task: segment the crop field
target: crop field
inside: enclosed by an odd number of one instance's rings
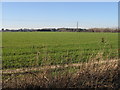
[[[116,33],[101,33],[83,32],[3,32],[2,35],[2,68],[5,69],[12,68],[31,67],[41,66],[50,65],[60,65],[73,63],[86,62],[90,60],[92,58],[96,58],[96,56],[98,56],[97,59],[98,61],[100,59],[99,54],[103,54],[102,55],[103,60],[117,58],[118,54],[117,55],[118,47],[118,34]]]
[[[120,69],[118,66],[118,33],[110,33],[76,32],[3,32],[2,35],[2,87],[5,89],[10,88],[16,88],[14,89],[21,88],[23,90],[27,88],[33,89],[48,88],[118,88],[120,84],[120,78],[118,77],[118,73]]]

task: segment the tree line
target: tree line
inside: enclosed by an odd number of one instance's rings
[[[120,32],[120,29],[114,28],[91,28],[87,29],[75,28],[56,28],[58,29],[54,28],[50,28],[38,29],[25,29],[27,28],[21,29],[15,29],[17,30],[10,29],[6,29],[2,28],[1,31],[4,32]]]

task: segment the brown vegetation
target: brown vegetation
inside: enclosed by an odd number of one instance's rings
[[[90,32],[120,32],[120,30],[119,30],[116,28],[91,28],[87,30]]]
[[[82,65],[78,65],[77,70],[73,72],[67,71],[66,68],[62,68],[61,71],[60,71],[49,69],[39,72],[27,72],[23,74],[13,74],[6,76],[3,75],[3,77],[8,77],[10,78],[3,79],[3,88],[20,88],[24,89],[28,88],[32,89],[41,88],[119,88],[120,86],[120,77],[119,79],[118,74],[120,74],[120,69],[118,65],[118,60],[112,60],[100,61],[96,61],[94,58],[93,60],[87,63],[82,63]],[[52,74],[54,71],[58,73],[59,74],[54,75]],[[73,69],[76,66],[72,66]],[[65,72],[67,73],[62,73]]]

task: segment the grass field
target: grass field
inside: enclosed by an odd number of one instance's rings
[[[20,88],[23,90],[27,88],[34,90],[34,89],[47,88],[119,88],[120,86],[120,79],[118,76],[120,69],[118,65],[118,34],[116,33],[101,33],[79,32],[3,32],[2,35],[2,69],[3,67],[2,74],[2,87],[7,90],[13,88],[18,89],[16,88]]]
[[[2,47],[3,51],[2,56],[3,54],[2,60],[3,58],[2,62],[3,66],[2,67],[3,69],[12,68],[28,67],[41,66],[48,65],[65,64],[72,63],[85,62],[92,58],[97,57],[95,56],[102,53],[103,59],[105,60],[106,58],[109,59],[117,58],[118,44],[118,34],[116,33],[100,33],[80,32],[3,32],[2,35]],[[99,60],[100,56],[96,59]]]

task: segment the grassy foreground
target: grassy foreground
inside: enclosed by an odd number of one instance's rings
[[[55,69],[49,69],[37,72],[27,72],[19,74],[19,73],[17,74],[5,75],[3,79],[3,88],[7,90],[13,88],[18,89],[16,88],[20,88],[23,90],[29,89],[33,89],[48,88],[120,88],[120,79],[118,75],[120,74],[120,67],[118,67],[118,60],[107,60],[106,62],[98,61],[93,61],[86,63],[82,63],[82,65],[77,67],[71,67]]]

